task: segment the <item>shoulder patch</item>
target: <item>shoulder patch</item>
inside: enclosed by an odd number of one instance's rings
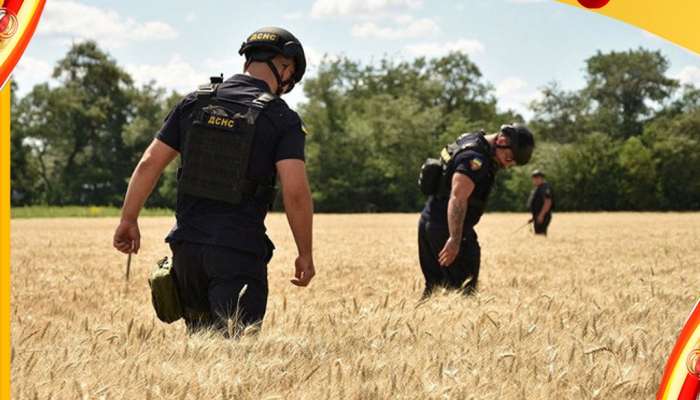
[[[469,161],[469,163],[470,169],[473,171],[477,171],[482,168],[483,162],[478,158],[474,158]]]

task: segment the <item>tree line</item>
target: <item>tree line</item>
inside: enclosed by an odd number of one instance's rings
[[[668,77],[668,60],[659,52],[641,48],[618,52],[597,53],[585,60],[585,87],[576,91],[565,91],[555,81],[542,88],[541,97],[530,105],[533,115],[529,122],[512,110],[500,111],[493,85],[486,81],[477,65],[464,53],[451,53],[440,58],[397,61],[387,58],[369,66],[346,58],[323,60],[314,76],[305,79],[303,89],[308,100],[298,107],[307,129],[307,163],[316,209],[323,212],[351,212],[418,211],[425,199],[416,186],[420,164],[462,133],[481,129],[494,133],[502,123],[527,122],[536,137],[537,147],[530,166],[500,172],[489,207],[493,210],[524,211],[532,168],[543,169],[554,188],[557,210],[698,210],[700,204],[700,90]],[[180,95],[149,84],[138,87],[130,76],[93,41],[74,44],[53,70],[54,85],[37,84],[22,99],[12,95],[11,173],[12,205],[121,205],[131,172]],[[165,171],[147,205],[151,207],[175,207],[175,162]]]

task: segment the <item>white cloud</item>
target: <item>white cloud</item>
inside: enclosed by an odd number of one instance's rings
[[[408,9],[413,10],[422,6],[424,0],[322,0],[317,0],[312,4],[311,16],[315,18],[338,16],[358,16],[375,15],[383,13],[394,12]]]
[[[508,77],[497,84],[495,93],[497,98],[498,106],[503,111],[511,109],[521,114],[526,118],[530,118],[532,113],[527,106],[534,100],[541,98],[541,92],[530,88],[527,82],[520,78],[516,77]]]
[[[496,95],[499,97],[508,95],[518,91],[526,87],[528,83],[519,78],[515,77],[511,77],[505,79],[499,83],[496,87]]]
[[[53,66],[49,62],[24,55],[17,64],[12,74],[12,77],[19,86],[20,97],[27,93],[37,84],[50,81],[53,70]]]
[[[104,46],[115,48],[125,46],[128,42],[135,41],[168,40],[176,38],[178,34],[175,29],[166,23],[159,21],[153,21],[139,22],[132,18],[123,16],[112,10],[82,4],[72,0],[52,0],[47,3],[42,20],[38,28],[38,34],[49,35],[54,38],[71,39],[94,39]]]
[[[184,60],[181,55],[175,54],[165,64],[127,64],[124,68],[132,77],[137,85],[142,85],[155,80],[157,87],[163,87],[169,91],[173,90],[183,94],[193,91],[200,85],[208,82],[210,76],[217,76],[221,73],[226,78],[243,71],[244,57],[234,57],[223,59],[217,59],[209,58],[202,61],[200,65],[194,65]]]
[[[697,87],[700,87],[700,67],[691,65],[685,67],[674,77],[677,79],[683,84],[691,84]]]
[[[299,20],[303,18],[305,16],[303,12],[292,12],[294,13],[290,13],[283,15],[283,18],[286,20]]]
[[[429,42],[410,45],[405,46],[404,49],[410,55],[415,57],[424,56],[430,58],[440,57],[441,56],[451,52],[462,52],[473,56],[473,55],[484,51],[484,45],[476,39],[460,39],[452,42]]]
[[[437,33],[440,29],[435,21],[429,18],[416,19],[411,16],[405,15],[394,18],[397,27],[394,28],[385,26],[380,26],[373,22],[369,21],[359,24],[353,25],[352,30],[352,36],[360,38],[368,38],[387,39],[391,40],[411,38],[424,37]]]
[[[155,81],[157,86],[166,88],[168,90],[175,90],[182,94],[191,92],[199,85],[207,82],[209,75],[218,74],[216,71],[207,72],[196,68],[187,62],[183,60],[181,56],[175,55],[166,64],[127,64],[125,67],[126,71],[131,75],[137,85],[145,84],[151,81]]]

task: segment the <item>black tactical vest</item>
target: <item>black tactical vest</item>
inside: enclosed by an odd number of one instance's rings
[[[440,154],[440,160],[443,167],[443,173],[439,185],[437,195],[444,197],[450,197],[452,177],[455,171],[456,166],[453,160],[460,153],[466,150],[472,150],[481,154],[486,158],[491,158],[489,148],[483,145],[480,139],[483,138],[484,131],[476,133],[465,133],[458,137],[456,141],[444,147]]]
[[[255,99],[250,106],[217,97],[218,83],[212,79],[212,84],[200,86],[197,92],[197,102],[193,110],[191,127],[186,133],[183,150],[181,154],[181,166],[178,172],[178,196],[185,194],[226,202],[235,205],[239,204],[245,197],[251,197],[265,204],[271,204],[274,197],[274,177],[268,182],[255,182],[247,178],[247,172],[255,131],[255,121],[268,104],[278,97],[268,93],[264,93]],[[245,113],[235,112],[242,107],[248,107]]]

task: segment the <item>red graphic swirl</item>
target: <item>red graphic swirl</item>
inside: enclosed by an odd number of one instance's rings
[[[608,4],[610,0],[578,0],[581,5],[587,8],[594,9],[602,8],[603,7]]]

